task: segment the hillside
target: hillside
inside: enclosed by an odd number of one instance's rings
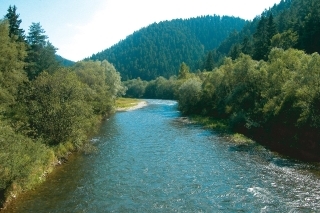
[[[265,58],[273,47],[277,47],[285,49],[294,48],[305,51],[305,52],[310,54],[316,52],[320,53],[320,1],[316,0],[307,0],[303,1],[297,0],[283,0],[279,3],[264,11],[252,21],[247,23],[240,32],[231,33],[218,47],[211,51],[215,57],[215,64],[219,66],[218,60],[225,56],[230,56],[234,59],[238,57],[241,52],[249,55],[257,60],[263,59],[268,60]],[[271,22],[273,26],[272,33],[270,35],[270,28],[268,28]]]
[[[61,66],[69,67],[75,64],[75,62],[67,59],[61,56],[56,54],[55,56],[56,60],[60,63]]]
[[[178,19],[170,21],[165,21],[158,23],[154,23],[133,33],[126,38],[110,48],[91,56],[90,59],[95,60],[107,60],[112,63],[121,74],[122,78],[125,80],[139,77],[145,80],[153,79],[159,76],[169,77],[177,74],[180,64],[183,62],[187,63],[193,70],[198,66],[200,61],[207,51],[216,48],[232,31],[240,31],[247,22],[239,18],[224,16],[222,17],[216,16],[205,16],[187,19]]]

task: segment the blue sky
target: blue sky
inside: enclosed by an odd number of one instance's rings
[[[45,31],[51,43],[58,48],[58,54],[68,59],[77,61],[103,50],[124,39],[129,35],[143,27],[156,22],[178,18],[188,18],[203,15],[228,15],[251,20],[265,9],[271,7],[281,0],[183,0],[111,0],[0,0],[0,17],[2,18],[7,12],[8,7],[15,4],[22,20],[21,27],[27,32],[32,22],[39,22]]]

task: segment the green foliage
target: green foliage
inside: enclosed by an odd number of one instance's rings
[[[272,14],[270,14],[268,19],[262,15],[261,19],[258,24],[257,29],[254,35],[254,40],[255,38],[254,45],[254,51],[253,58],[257,60],[261,60],[262,59],[266,60],[270,50],[272,37],[277,33],[275,23],[274,23]]]
[[[123,84],[127,89],[125,96],[125,97],[138,98],[160,99],[172,99],[170,100],[176,99],[176,95],[181,82],[174,77],[169,78],[171,79],[167,79],[163,77],[159,77],[156,79],[148,82],[146,81],[142,81],[139,77],[138,79],[134,79],[123,82]]]
[[[44,30],[40,24],[41,23],[32,23],[29,29],[29,32],[27,37],[27,41],[29,45],[34,46],[40,46],[42,47],[46,45],[46,43],[48,36],[46,35]]]
[[[106,61],[82,61],[75,64],[72,69],[73,69],[79,78],[81,82],[82,82],[90,87],[86,89],[86,94],[85,96],[87,100],[93,107],[95,113],[104,116],[113,111],[114,102],[117,97],[124,93],[124,89],[121,84],[121,80],[120,75],[115,69],[113,65]]]
[[[76,63],[75,62],[62,57],[63,56],[55,55],[56,59],[60,64],[61,66],[68,67],[72,66]]]
[[[120,74],[116,71],[113,65],[106,61],[97,61],[79,62],[69,69],[60,67],[56,59],[54,46],[48,41],[44,31],[39,24],[32,23],[26,42],[23,37],[23,31],[18,28],[21,21],[16,13],[16,7],[9,7],[7,20],[0,20],[0,205],[14,197],[22,191],[30,189],[45,179],[46,173],[51,170],[58,158],[64,158],[73,150],[91,151],[95,148],[89,143],[88,138],[96,129],[98,122],[105,116],[113,112],[116,98],[125,92],[121,84]]]
[[[16,41],[12,40],[9,36],[9,24],[5,21],[0,21],[0,112],[3,110],[2,107],[7,106],[15,102],[18,91],[19,85],[20,85],[27,80],[25,73],[23,69],[25,65],[24,60],[26,56],[25,46],[23,42]]]
[[[230,128],[234,131],[248,135],[260,141],[276,144],[295,151],[304,150],[317,155],[320,150],[320,136],[319,132],[320,124],[320,57],[318,53],[307,55],[302,51],[291,49],[285,50],[274,47],[268,56],[268,62],[252,60],[250,56],[242,54],[235,60],[227,58],[219,68],[201,75],[207,76],[202,78],[191,78],[185,81],[178,90],[178,95],[179,107],[182,112],[188,114],[198,114],[211,116],[215,119],[224,119],[228,120]]]
[[[286,49],[293,48],[297,48],[310,54],[316,52],[320,53],[320,26],[320,2],[317,0],[307,0],[303,1],[297,0],[282,0],[279,4],[275,4],[272,8],[265,10],[262,14],[246,24],[240,32],[233,32],[214,50],[222,56],[228,55],[234,59],[239,56],[239,46],[242,53],[247,54],[257,60],[267,60],[267,57],[272,47],[276,47]]]
[[[84,97],[88,103],[93,106],[94,114],[104,115],[108,113],[112,110],[113,101],[112,100],[110,89],[106,83],[106,74],[102,66],[101,67],[101,62],[96,62],[90,61],[88,62],[79,62],[74,65],[73,69],[81,82],[89,87],[84,90],[85,94]]]
[[[7,197],[13,196],[20,191],[32,188],[36,184],[43,181],[44,176],[49,167],[55,160],[53,151],[39,141],[35,142],[24,136],[16,133],[6,124],[0,120],[0,183],[0,190],[4,190],[7,189]]]
[[[197,107],[202,95],[202,84],[199,78],[191,78],[187,80],[179,87],[178,93],[179,93],[178,99],[179,103],[179,109],[184,113],[197,112],[198,107]]]
[[[202,59],[208,51],[218,46],[223,39],[225,39],[232,30],[240,30],[247,21],[238,18],[223,16],[201,16],[203,17],[192,18],[184,20],[179,19],[152,24],[135,32],[124,40],[113,46],[99,53],[92,55],[89,59],[96,60],[102,60],[106,59],[115,65],[124,80],[134,79],[139,77],[143,80],[151,80],[161,76],[168,78],[173,75],[177,75],[177,67],[184,61],[190,66],[191,70],[195,70]]]
[[[298,123],[300,125],[307,124],[313,127],[320,128],[320,57],[318,53],[315,53],[308,57],[307,65],[302,64],[302,69],[298,69],[298,73],[294,77],[291,87],[288,88],[297,87],[296,96],[298,100],[296,104],[299,108],[300,107],[302,112],[299,118]]]
[[[54,145],[68,141],[72,141],[78,149],[87,139],[86,129],[91,126],[92,114],[92,108],[85,100],[85,86],[81,84],[76,75],[68,70],[62,69],[51,75],[45,72],[39,75],[37,79],[33,81],[31,96],[28,104],[29,108],[28,115],[29,113],[30,124],[36,135],[34,136],[42,138],[50,145]]]
[[[282,33],[278,33],[272,37],[271,42],[271,46],[274,47],[281,48],[285,50],[292,48],[296,46],[298,40],[298,36],[297,33],[292,31],[293,30],[289,30]]]
[[[123,86],[126,88],[127,88],[125,96],[127,97],[136,98],[142,98],[144,96],[146,88],[148,84],[148,82],[146,81],[142,81],[139,77],[138,79],[134,79],[123,82]]]
[[[34,80],[41,72],[46,71],[51,73],[59,67],[59,64],[56,58],[55,54],[57,49],[47,40],[48,38],[41,26],[40,23],[33,23],[30,27],[29,32],[27,37],[28,49],[28,55],[26,59],[27,63],[26,70],[29,80]]]
[[[15,7],[17,6],[9,6],[8,11],[7,9],[8,13],[5,16],[5,20],[6,18],[9,22],[9,36],[15,40],[20,42],[24,42],[25,40],[24,30],[20,28],[20,25],[22,21],[19,18],[19,14],[16,13],[17,8]]]
[[[205,62],[204,69],[208,71],[212,71],[214,67],[214,65],[215,63],[213,54],[215,54],[211,51],[210,50],[206,58]]]
[[[182,62],[180,66],[179,72],[178,75],[178,79],[187,79],[189,77],[190,73],[190,68],[185,64],[187,63]]]

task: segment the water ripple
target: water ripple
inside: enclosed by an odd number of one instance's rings
[[[213,133],[180,118],[175,101],[152,100],[147,107],[134,111],[119,113],[113,116],[102,126],[101,131],[92,141],[98,146],[99,153],[77,157],[73,162],[63,166],[63,172],[59,171],[42,186],[33,193],[28,195],[29,199],[16,204],[16,209],[7,212],[320,212],[320,190],[319,165],[307,164],[281,157],[256,144],[248,146],[237,146]]]

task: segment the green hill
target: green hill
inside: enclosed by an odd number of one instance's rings
[[[258,60],[262,59],[267,60],[266,57],[273,47],[277,47],[285,49],[292,48],[302,50],[309,54],[316,52],[320,52],[320,0],[307,0],[303,1],[297,0],[283,0],[278,4],[276,4],[272,7],[264,11],[252,21],[247,23],[240,32],[231,33],[218,47],[211,51],[211,55],[215,55],[215,65],[219,65],[218,60],[225,56],[230,56],[234,59],[238,57],[241,52],[249,55]]]
[[[125,80],[139,77],[145,80],[154,79],[159,76],[169,77],[178,73],[180,63],[184,62],[189,65],[192,69],[198,68],[201,60],[208,51],[218,47],[221,42],[226,39],[229,34],[234,31],[240,31],[247,22],[242,19],[233,17],[223,16],[215,16],[205,16],[187,19],[177,19],[169,21],[165,21],[158,23],[154,23],[131,34],[126,39],[103,51],[93,55],[88,59],[97,60],[107,60],[112,63],[121,74],[122,78]]]

